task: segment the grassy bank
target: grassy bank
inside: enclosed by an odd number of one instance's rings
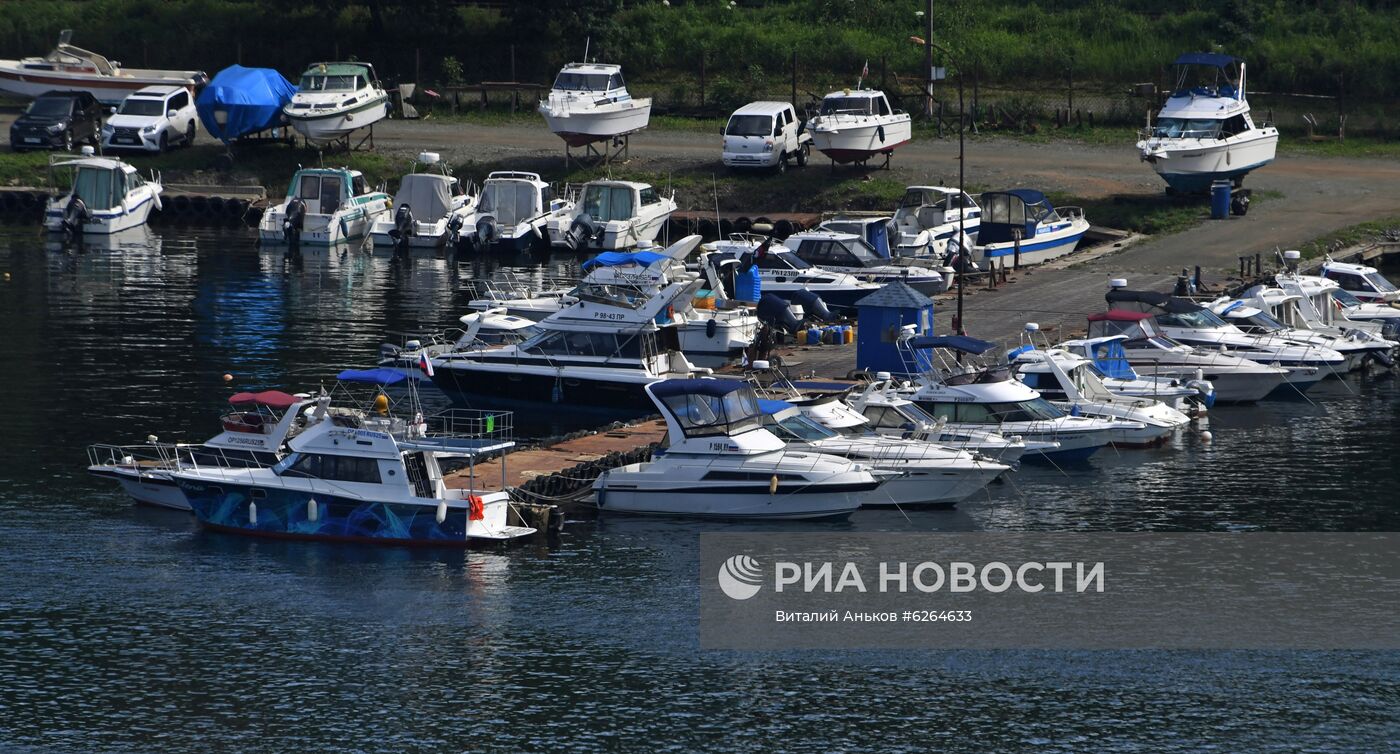
[[[1371,242],[1393,240],[1400,238],[1400,215],[1393,215],[1386,218],[1351,226],[1320,236],[1297,247],[1305,258],[1314,258],[1349,247]]]

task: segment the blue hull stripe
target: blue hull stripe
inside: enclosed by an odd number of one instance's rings
[[[1021,243],[1020,252],[1023,256],[1029,253],[1057,248],[1068,245],[1072,248],[1077,244],[1085,232],[1081,231],[1074,234],[1041,242],[1028,243]],[[1012,256],[1015,252],[1014,244],[998,248],[988,248],[983,255],[989,257]]]

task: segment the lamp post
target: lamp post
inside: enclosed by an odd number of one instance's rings
[[[959,213],[957,242],[959,250],[957,268],[957,293],[956,334],[965,335],[964,318],[964,274],[967,268],[971,250],[965,244],[965,225],[966,213],[963,205],[965,173],[965,141],[966,117],[964,95],[963,66],[944,46],[935,44],[930,37],[926,42],[930,60],[932,49],[936,46],[957,69],[957,81],[959,112],[958,147],[958,209]],[[931,86],[932,71],[930,64],[930,88]]]

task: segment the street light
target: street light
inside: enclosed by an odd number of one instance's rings
[[[959,113],[958,178],[958,199],[959,213],[957,242],[959,246],[957,270],[957,295],[956,334],[966,335],[963,318],[964,310],[964,273],[967,267],[969,250],[965,244],[965,208],[963,204],[965,172],[965,136],[966,118],[964,98],[963,66],[944,46],[933,42],[930,28],[929,38],[924,41],[929,59],[929,81],[927,85],[931,90],[933,74],[931,64],[932,49],[935,47],[957,67],[957,78]]]

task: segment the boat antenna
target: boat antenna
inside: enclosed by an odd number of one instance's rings
[[[589,49],[591,44],[591,35],[588,37],[586,37],[584,58],[583,62],[586,63],[588,62]]]
[[[720,216],[717,186],[717,180],[712,172],[712,191],[714,199],[716,219],[715,224],[717,240],[724,240],[721,235],[720,224]]]

